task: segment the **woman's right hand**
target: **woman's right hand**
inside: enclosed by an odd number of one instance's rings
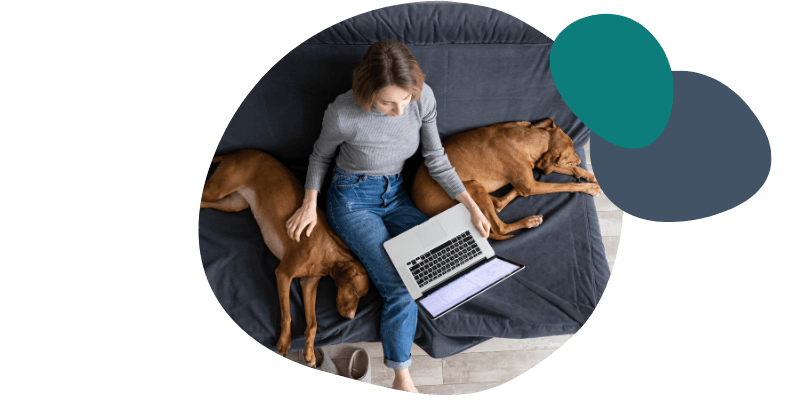
[[[306,236],[308,237],[317,223],[316,202],[308,202],[304,201],[303,203],[288,220],[286,224],[287,232],[290,238],[294,241],[299,242],[301,234],[306,230]]]

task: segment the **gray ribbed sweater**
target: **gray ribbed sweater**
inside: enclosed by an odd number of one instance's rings
[[[341,168],[354,174],[389,175],[400,173],[406,160],[414,154],[422,141],[422,155],[432,178],[440,184],[451,199],[466,190],[443,150],[436,124],[436,105],[432,89],[425,83],[419,101],[408,103],[402,116],[390,117],[375,109],[371,114],[366,113],[355,101],[352,90],[340,95],[329,105],[324,114],[321,133],[310,156],[305,188],[319,191],[336,148],[341,147],[335,163]]]

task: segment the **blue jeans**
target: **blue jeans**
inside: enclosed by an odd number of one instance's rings
[[[416,329],[418,311],[417,306],[398,274],[382,244],[389,239],[428,220],[427,216],[417,209],[404,190],[402,174],[377,176],[351,173],[335,166],[333,177],[327,197],[326,214],[332,228],[362,263],[383,300],[383,306],[380,324],[380,335],[384,353],[384,362],[387,367],[398,370],[406,369],[411,363],[411,349]]]

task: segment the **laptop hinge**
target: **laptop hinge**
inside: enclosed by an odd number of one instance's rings
[[[442,281],[433,286],[431,286],[422,291],[423,296],[431,291],[436,289],[441,286],[446,284],[458,278],[474,269],[477,265],[481,264],[487,261],[487,258],[484,256],[474,262],[457,274],[452,276],[444,281]]]

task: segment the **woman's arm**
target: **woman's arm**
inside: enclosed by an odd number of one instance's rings
[[[466,190],[455,170],[449,161],[444,151],[439,134],[436,122],[437,111],[435,99],[432,90],[425,84],[420,98],[421,116],[421,126],[420,130],[422,149],[421,153],[424,158],[424,161],[430,175],[444,190],[451,199],[456,200],[456,196]]]
[[[476,227],[484,238],[489,236],[491,225],[475,202],[467,191],[465,191],[456,196],[456,200],[464,204],[471,214],[471,221]]]
[[[448,159],[443,148],[436,123],[436,115],[435,99],[431,89],[425,84],[420,101],[422,108],[422,125],[421,129],[422,153],[425,163],[432,178],[439,183],[451,199],[459,201],[466,206],[470,213],[472,222],[484,238],[488,237],[491,225],[467,191]]]
[[[305,183],[305,190],[312,189],[319,192],[331,161],[336,150],[345,140],[345,138],[339,124],[340,120],[338,110],[333,102],[326,110],[323,117],[321,133],[313,147],[313,151],[309,158],[309,165]]]
[[[338,123],[338,112],[333,103],[326,109],[323,119],[322,130],[319,137],[314,145],[314,149],[309,159],[309,166],[306,178],[304,199],[301,205],[287,221],[286,226],[288,236],[298,243],[302,234],[310,235],[317,223],[317,216],[316,211],[318,194],[336,148],[345,141]]]

